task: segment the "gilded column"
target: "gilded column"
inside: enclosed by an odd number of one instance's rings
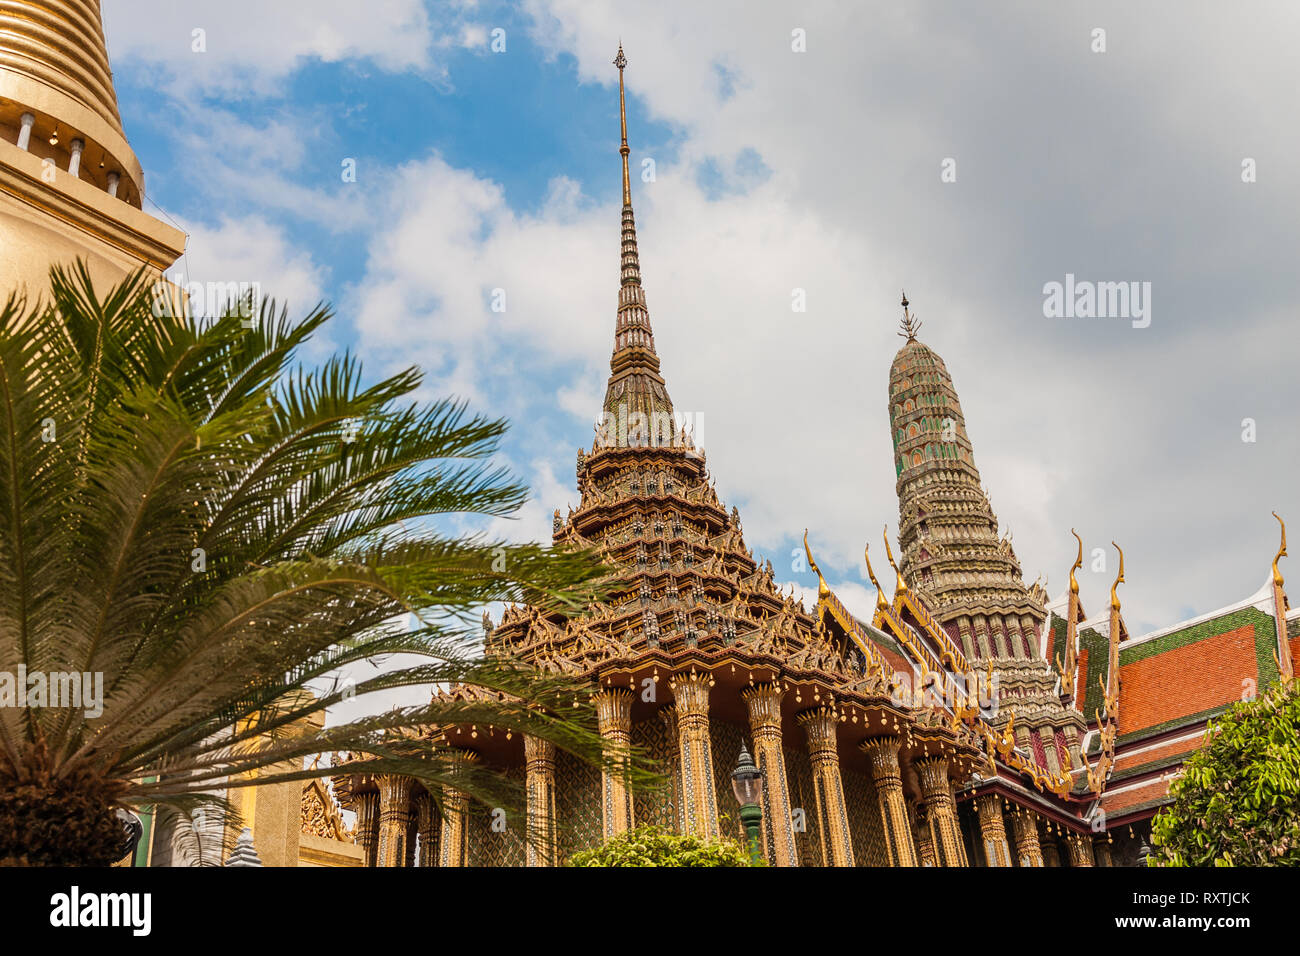
[[[555,746],[552,742],[526,735],[524,739],[527,803],[526,866],[553,866],[557,864],[557,849],[555,811]]]
[[[1012,812],[1012,826],[1016,849],[1017,860],[1022,867],[1041,867],[1045,865],[1042,849],[1039,842],[1038,825],[1036,815],[1031,811],[1018,807]]]
[[[995,794],[984,794],[976,799],[982,838],[988,867],[1006,867],[1011,865],[1011,861],[1002,809],[1002,799]]]
[[[432,867],[437,865],[437,850],[439,817],[433,799],[425,792],[415,799],[417,829],[419,840],[418,867]]]
[[[1092,850],[1092,836],[1071,831],[1067,835],[1066,840],[1070,866],[1075,867],[1090,867],[1094,866]]]
[[[821,706],[801,713],[797,719],[807,737],[820,832],[824,834],[829,859],[823,854],[823,864],[839,867],[854,867],[853,851],[842,785],[836,735],[837,715],[829,706]]]
[[[603,836],[607,839],[632,828],[633,814],[632,796],[622,769],[622,758],[618,755],[630,749],[631,735],[631,708],[635,695],[627,688],[605,689],[595,695],[599,732],[610,744],[615,753],[613,762],[602,770],[602,806]]]
[[[771,832],[775,866],[797,866],[798,862],[785,763],[783,754],[780,705],[783,692],[774,684],[760,684],[742,691],[742,697],[747,704],[756,759],[763,776],[762,807],[763,846],[766,851]]]
[[[950,867],[967,865],[954,803],[949,784],[947,758],[940,756],[917,759],[916,767],[931,824],[931,828],[941,865]]]
[[[685,832],[683,785],[680,761],[680,752],[671,762],[673,825],[675,832],[681,833]],[[668,704],[659,711],[659,716],[663,722],[668,740],[677,740],[679,732],[675,704]]]
[[[938,865],[933,842],[931,838],[931,830],[927,812],[924,804],[919,804],[916,809],[916,824],[914,828],[914,837],[921,867],[933,867]]]
[[[410,816],[410,803],[411,781],[409,777],[387,774],[378,776],[379,798],[379,837],[377,857],[377,865],[381,867],[403,867],[406,861],[406,840]]]
[[[716,837],[720,835],[708,718],[710,674],[693,672],[686,674],[678,674],[671,679],[670,686],[675,699],[683,798],[682,818],[685,834],[703,837]]]
[[[1093,838],[1093,853],[1095,865],[1099,867],[1110,867],[1114,866],[1111,851],[1111,846],[1107,834],[1099,834]]]
[[[1045,867],[1062,867],[1059,848],[1059,842],[1053,835],[1050,829],[1045,827],[1041,840],[1041,849]]]
[[[355,804],[357,817],[356,830],[356,841],[363,851],[364,865],[370,867],[377,866],[377,843],[379,795],[373,791],[358,794]]]
[[[872,776],[877,792],[882,820],[882,829],[888,844],[890,863],[896,866],[918,866],[918,859],[904,797],[898,756],[901,740],[895,734],[869,738],[859,746],[870,758]],[[924,812],[918,807],[918,816]]]
[[[464,867],[468,865],[468,855],[467,820],[469,800],[467,794],[453,787],[446,786],[443,795],[443,816],[438,844],[439,867]],[[477,759],[477,755],[470,752],[461,752],[457,757],[459,762],[470,763]]]

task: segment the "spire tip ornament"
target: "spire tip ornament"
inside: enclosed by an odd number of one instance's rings
[[[916,335],[922,325],[908,309],[909,303],[904,289],[902,293],[901,304],[904,314],[900,327],[899,335],[905,337],[908,342],[916,342]]]
[[[629,156],[630,150],[628,144],[623,71],[628,62],[626,58],[620,41],[618,52],[613,62],[619,73],[621,143],[619,151],[622,157],[623,173],[623,204],[626,208],[631,205],[630,192]]]

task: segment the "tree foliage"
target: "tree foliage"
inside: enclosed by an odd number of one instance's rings
[[[1149,863],[1175,866],[1300,865],[1300,680],[1277,685],[1253,700],[1236,703],[1207,730],[1207,743],[1184,763],[1182,772],[1169,789],[1174,802],[1155,816],[1151,829],[1155,846]]]
[[[753,866],[749,853],[738,841],[723,838],[711,839],[679,835],[658,826],[647,825],[626,832],[607,840],[602,846],[573,854],[567,865],[577,867],[724,867]]]
[[[466,723],[535,735],[591,762],[609,762],[583,689],[481,651],[476,613],[491,601],[516,601],[566,615],[598,596],[603,569],[592,555],[440,532],[467,517],[510,517],[525,499],[527,490],[490,462],[506,424],[472,414],[457,401],[414,402],[422,376],[413,368],[367,386],[357,362],[347,353],[304,368],[296,355],[331,314],[320,307],[298,322],[268,303],[251,318],[238,307],[211,321],[165,314],[142,272],[100,297],[84,266],[54,270],[49,300],[32,309],[16,295],[0,308],[0,675],[75,672],[103,677],[102,714],[77,706],[0,706],[0,859],[53,864],[110,862],[120,835],[113,808],[152,806],[176,813],[229,810],[211,795],[217,788],[304,779],[330,772],[303,764],[312,755],[349,750],[357,773],[406,773],[438,793],[445,783],[491,805],[514,809],[522,803],[522,787],[501,774],[454,759],[429,728]],[[345,699],[414,685],[449,686],[462,683],[493,692],[392,710],[323,729],[308,729],[308,719]],[[374,672],[354,685],[337,680],[340,668],[397,654],[419,656],[421,664]]]

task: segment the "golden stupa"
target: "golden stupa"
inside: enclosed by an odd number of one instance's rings
[[[141,166],[125,138],[105,46],[99,0],[0,0],[0,285],[6,292],[25,285],[33,296],[46,286],[50,265],[84,258],[98,283],[114,282],[144,264],[160,271],[169,268],[184,250],[185,234],[143,212],[144,181]]]

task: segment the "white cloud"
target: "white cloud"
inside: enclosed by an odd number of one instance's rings
[[[436,33],[423,0],[314,0],[310,3],[266,2],[262,0],[186,0],[185,4],[152,0],[112,0],[104,9],[105,30],[116,64],[146,64],[161,70],[167,81],[180,90],[216,89],[264,94],[275,92],[276,84],[311,58],[333,63],[356,58],[388,72],[419,71],[435,77],[444,75],[430,55]]]

